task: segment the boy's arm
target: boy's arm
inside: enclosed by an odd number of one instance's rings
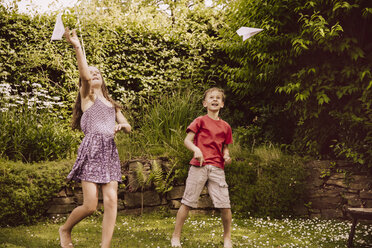
[[[230,164],[232,161],[231,156],[230,158],[228,146],[227,144],[224,144],[222,152],[223,152],[223,156],[225,163],[226,164]]]
[[[200,161],[200,166],[202,166],[204,159],[203,155],[201,151],[193,142],[195,135],[195,133],[191,131],[189,131],[186,136],[184,142],[185,146],[191,151],[194,152],[194,158],[195,158]]]

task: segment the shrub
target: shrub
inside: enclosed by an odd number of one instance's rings
[[[0,222],[2,226],[8,225],[12,226],[22,224],[32,224],[42,216],[47,209],[47,204],[51,199],[61,188],[65,183],[65,179],[73,162],[72,160],[64,160],[57,162],[51,162],[28,164],[3,160],[0,160],[0,210]]]
[[[3,112],[0,111],[0,142],[2,145],[0,148],[0,157],[6,158],[14,161],[21,160],[25,162],[33,162],[69,158],[75,152],[80,141],[80,133],[76,132],[72,132],[66,121],[62,120],[47,113],[39,113],[34,109],[29,109],[25,106],[17,110],[13,108]]]
[[[202,114],[201,94],[194,91],[181,92],[177,91],[167,95],[161,96],[160,100],[152,102],[149,108],[143,111],[143,116],[138,128],[130,135],[118,135],[116,140],[120,157],[122,160],[134,155],[146,157],[149,156],[163,156],[175,158],[183,169],[180,174],[180,178],[186,177],[187,171],[187,165],[192,156],[188,151],[183,142],[186,135],[186,128],[194,119]]]
[[[254,154],[250,154],[246,149],[242,149],[238,143],[231,148],[231,154],[234,159],[233,163],[225,167],[227,182],[230,188],[230,196],[233,210],[244,216],[252,215],[259,216],[264,216],[279,217],[293,214],[293,205],[301,199],[304,188],[305,171],[301,160],[295,157],[282,154],[279,149],[272,146],[263,146],[256,148]]]

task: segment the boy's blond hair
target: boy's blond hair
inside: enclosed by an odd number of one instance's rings
[[[225,102],[225,94],[223,89],[217,87],[213,87],[205,91],[203,97],[203,102],[206,98],[207,94],[213,91],[217,91],[221,93],[222,95],[222,101]]]

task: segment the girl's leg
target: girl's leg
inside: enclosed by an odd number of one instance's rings
[[[112,182],[102,185],[102,189],[104,206],[104,213],[102,225],[102,240],[101,247],[103,248],[110,247],[110,245],[112,238],[116,221],[117,213],[117,196],[118,182],[116,181],[110,181]]]
[[[175,227],[172,237],[171,242],[172,247],[181,247],[180,241],[181,231],[182,233],[182,228],[187,217],[190,209],[191,208],[187,206],[183,204],[182,204],[177,213]]]
[[[64,225],[59,228],[60,242],[62,247],[72,247],[71,231],[74,226],[83,219],[94,212],[96,210],[98,202],[98,185],[92,182],[82,181],[83,199],[83,205],[79,206],[73,210],[66,221]]]
[[[231,228],[232,216],[231,209],[227,208],[223,208],[225,209],[220,209],[221,213],[222,220],[224,229],[224,248],[230,248],[232,247],[231,234]]]

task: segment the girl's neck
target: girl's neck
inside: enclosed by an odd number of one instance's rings
[[[207,114],[211,119],[218,120],[220,119],[218,115],[219,113],[219,111],[210,111],[208,110]]]
[[[93,88],[92,91],[93,94],[97,96],[97,97],[103,99],[101,98],[105,98],[103,94],[101,89],[99,88]]]

